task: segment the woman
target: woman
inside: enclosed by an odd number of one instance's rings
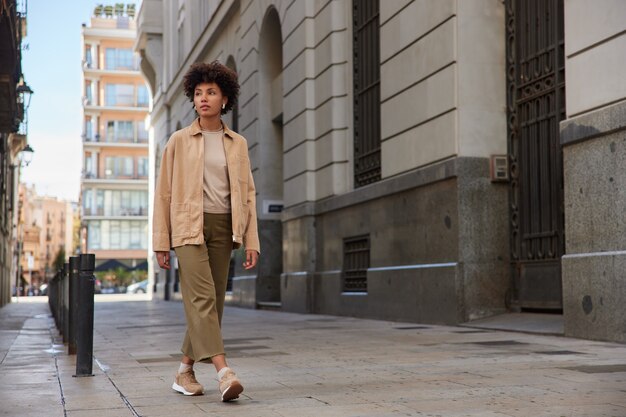
[[[170,248],[174,248],[178,259],[180,282],[187,324],[187,328],[182,347],[183,358],[171,388],[185,395],[202,395],[204,390],[195,377],[192,364],[197,361],[212,362],[217,372],[222,401],[235,400],[244,389],[236,375],[227,365],[221,332],[221,324],[231,250],[244,244],[246,251],[245,269],[252,269],[257,263],[260,249],[257,229],[255,189],[250,167],[247,143],[244,138],[231,130],[221,121],[221,115],[227,113],[235,105],[239,91],[237,76],[232,70],[216,61],[209,64],[197,63],[191,66],[184,78],[184,93],[193,103],[198,117],[191,125],[174,133],[165,146],[156,187],[153,224],[153,246],[159,266],[164,269],[170,269]]]

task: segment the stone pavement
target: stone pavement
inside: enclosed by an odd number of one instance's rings
[[[144,301],[96,302],[96,328],[94,338],[94,377],[74,378],[75,357],[67,356],[49,317],[46,303],[25,303],[23,299],[0,309],[0,416],[75,417],[171,416],[313,417],[350,416],[515,416],[524,417],[557,416],[626,417],[626,345],[581,340],[562,337],[456,327],[412,324],[317,315],[304,315],[226,307],[224,323],[224,335],[230,363],[242,379],[246,390],[238,402],[220,403],[214,371],[211,365],[198,364],[195,371],[207,390],[205,396],[185,397],[171,390],[172,378],[180,360],[179,346],[184,333],[183,307],[180,302]]]

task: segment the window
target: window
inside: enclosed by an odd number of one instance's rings
[[[147,215],[148,203],[148,195],[147,191],[130,191],[106,190],[104,193],[104,215],[109,216],[143,216]]]
[[[380,58],[379,13],[379,0],[353,0],[353,43],[354,119],[354,179],[355,187],[363,186],[380,180],[381,176],[380,138]]]
[[[134,141],[134,123],[131,121],[107,121],[107,131],[106,142],[119,142],[128,143]]]
[[[105,174],[106,178],[129,177],[133,177],[134,169],[134,162],[132,157],[105,157]]]
[[[106,87],[105,104],[108,106],[134,106],[134,86],[131,84],[107,84]]]
[[[104,191],[102,190],[97,190],[96,197],[96,203],[97,215],[101,215],[105,214],[104,211]]]
[[[134,56],[132,50],[127,48],[106,48],[105,53],[105,66],[107,70],[132,70],[136,69],[134,63]]]
[[[148,142],[149,138],[148,134],[148,130],[145,129],[145,127],[144,123],[136,123],[137,127],[137,142],[144,143]]]
[[[139,157],[138,160],[138,177],[147,177],[148,175],[148,158],[146,157]]]
[[[91,46],[90,44],[86,44],[85,47],[85,64],[87,67],[88,68],[92,68],[92,59]]]
[[[85,122],[85,139],[89,141],[93,140],[93,126],[91,118],[87,118]]]
[[[88,241],[87,245],[89,250],[100,249],[102,248],[101,241],[101,221],[93,221],[88,223]]]
[[[126,220],[103,220],[101,221],[93,221],[89,222],[88,249],[97,249],[108,250],[115,249],[119,250],[140,249],[147,249],[148,245],[148,226],[147,221],[142,221],[134,220],[130,221]]]
[[[90,154],[85,156],[85,178],[95,178],[96,176],[94,171],[93,160]]]
[[[91,105],[93,104],[92,87],[92,82],[90,81],[86,81],[85,86],[85,104],[87,105]]]
[[[343,242],[343,267],[342,271],[343,287],[343,292],[367,292],[367,269],[369,268],[370,256],[370,248],[369,235],[364,235],[355,237],[345,238]]]
[[[137,89],[137,106],[140,107],[147,107],[149,103],[149,99],[147,87],[144,85],[139,85]]]
[[[91,215],[92,208],[93,190],[91,189],[86,189],[83,195],[83,207],[85,215]]]

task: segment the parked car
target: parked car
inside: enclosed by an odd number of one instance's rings
[[[132,284],[127,287],[127,293],[147,293],[148,279]]]

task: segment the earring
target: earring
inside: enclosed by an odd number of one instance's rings
[[[225,103],[222,104],[222,109],[225,109]]]

